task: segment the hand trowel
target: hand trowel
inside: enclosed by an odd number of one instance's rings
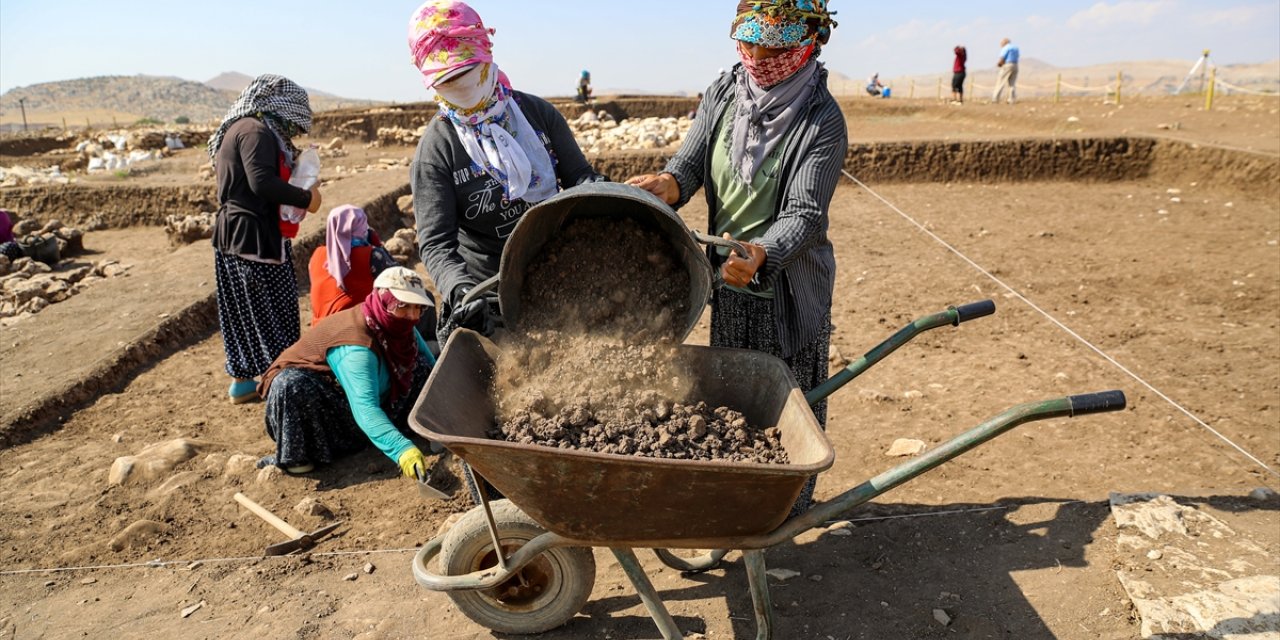
[[[448,500],[452,495],[444,492],[430,485],[433,478],[431,473],[423,471],[420,467],[415,467],[416,483],[420,497],[428,499]]]

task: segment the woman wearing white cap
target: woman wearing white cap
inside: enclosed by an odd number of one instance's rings
[[[392,267],[382,272],[373,283],[374,288],[362,304],[326,317],[274,361],[263,377],[258,393],[266,400],[266,430],[277,446],[276,454],[259,460],[259,467],[275,464],[290,473],[303,473],[367,446],[370,441],[401,468],[403,475],[413,478],[426,472],[423,454],[396,426],[406,424],[408,414],[435,361],[415,325],[431,301],[420,275],[404,267]]]

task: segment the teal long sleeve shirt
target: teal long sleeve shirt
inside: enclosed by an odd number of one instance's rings
[[[390,388],[390,371],[371,349],[353,345],[344,345],[331,348],[326,352],[326,360],[344,391],[356,423],[377,448],[398,465],[400,455],[415,445],[397,429],[381,406],[381,401]],[[425,342],[415,329],[414,334],[419,352],[426,355],[431,366],[435,365],[435,359]]]

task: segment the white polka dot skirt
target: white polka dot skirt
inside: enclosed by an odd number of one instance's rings
[[[291,248],[287,242],[283,253],[287,259],[281,264],[271,264],[252,261],[215,250],[215,270],[219,325],[224,341],[227,374],[237,378],[248,379],[260,376],[281,353],[300,338],[300,327],[297,280],[291,258]]]

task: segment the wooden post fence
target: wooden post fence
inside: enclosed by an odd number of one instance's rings
[[[1216,83],[1216,67],[1210,69],[1209,83],[1207,87],[1205,109],[1207,111],[1211,111],[1212,109]]]

